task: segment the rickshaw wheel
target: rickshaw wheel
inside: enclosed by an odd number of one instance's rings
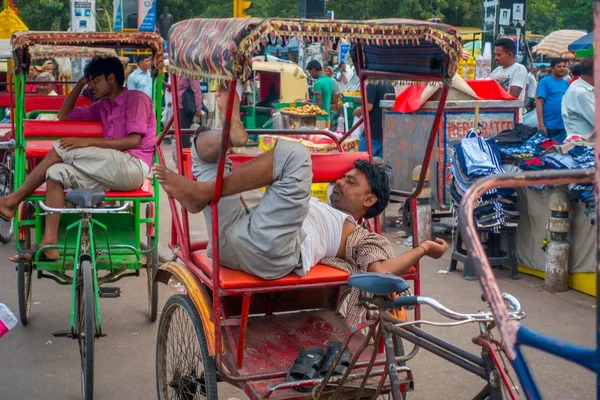
[[[13,188],[12,172],[4,165],[0,163],[0,197],[4,197],[13,192]],[[13,235],[14,229],[14,219],[7,220],[0,217],[0,242],[5,244],[11,241]]]
[[[149,318],[151,322],[155,322],[157,318],[158,304],[158,299],[159,283],[153,281],[158,269],[159,264],[158,253],[158,247],[155,247],[153,251],[147,255],[146,270],[148,289],[148,300]],[[155,237],[148,237],[148,248],[152,248],[154,245]]]
[[[18,296],[19,316],[23,326],[27,326],[30,320],[30,316],[32,303],[32,298],[31,294],[32,290],[32,274],[33,266],[31,262],[19,262],[17,265],[17,284]],[[25,239],[20,240],[20,249],[31,249],[31,242],[30,231],[28,228],[25,232]]]
[[[79,345],[81,362],[82,396],[84,400],[92,400],[94,389],[94,343],[96,335],[96,314],[94,288],[92,273],[92,264],[87,260],[83,260],[80,267],[82,279],[77,283],[76,310],[78,316],[77,320],[78,328],[77,336]]]
[[[175,295],[170,297],[163,309],[160,320],[157,339],[156,373],[158,400],[179,399],[191,400],[196,399],[218,400],[217,380],[214,359],[210,356],[205,333],[198,311],[190,298],[185,295]]]

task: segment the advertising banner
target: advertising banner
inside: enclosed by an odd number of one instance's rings
[[[76,32],[96,32],[95,7],[95,0],[71,0],[71,31]]]
[[[138,30],[146,32],[154,32],[156,28],[157,14],[157,0],[138,0]]]
[[[123,13],[122,8],[123,4],[123,0],[113,0],[113,20],[114,22],[113,27],[113,31],[118,32],[123,30]]]

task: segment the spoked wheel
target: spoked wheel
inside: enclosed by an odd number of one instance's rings
[[[33,266],[31,262],[19,262],[17,265],[17,283],[19,314],[20,319],[23,326],[27,326],[30,320],[30,316],[32,303],[32,298],[31,294],[32,290],[32,274]],[[20,249],[31,249],[30,230],[25,230],[25,239],[20,241]]]
[[[199,399],[218,400],[216,373],[214,359],[210,357],[206,337],[199,314],[190,298],[184,295],[173,295],[166,303],[160,318],[157,341],[156,367],[158,400],[192,400]]]
[[[148,293],[148,300],[149,318],[151,322],[155,322],[157,318],[158,300],[159,283],[153,281],[158,269],[159,264],[158,253],[158,247],[155,247],[153,251],[147,255],[146,269]],[[148,248],[153,248],[155,241],[155,237],[148,237]]]
[[[0,163],[0,197],[8,196],[13,190],[13,176],[12,172],[4,165]],[[13,234],[14,228],[14,224],[13,219],[7,220],[3,218],[0,218],[0,242],[5,244],[11,241]]]
[[[94,345],[96,334],[96,315],[95,298],[91,263],[85,259],[80,265],[82,280],[78,283],[77,296],[77,303],[78,316],[77,320],[78,328],[78,340],[80,352],[81,364],[82,390],[82,395],[84,400],[89,400],[93,399],[94,385]]]

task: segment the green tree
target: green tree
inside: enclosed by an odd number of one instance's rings
[[[24,0],[20,2],[19,16],[28,28],[32,30],[45,30],[54,31],[67,30],[70,22],[70,4],[69,0]]]

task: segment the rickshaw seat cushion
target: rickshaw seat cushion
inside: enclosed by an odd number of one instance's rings
[[[66,200],[70,202],[79,207],[86,208],[96,207],[99,204],[105,199],[106,195],[105,191],[98,188],[92,189],[82,189],[72,190],[68,192],[66,196]]]
[[[398,293],[409,289],[410,285],[401,277],[390,274],[370,273],[353,274],[348,280],[349,285],[375,295],[389,295],[393,293]]]
[[[27,159],[36,158],[44,158],[53,147],[55,142],[54,140],[28,140],[26,143],[26,147],[25,151]]]
[[[23,125],[23,135],[26,139],[31,138],[37,139],[46,138],[78,137],[97,138],[103,137],[102,123],[93,121],[55,121],[37,120],[25,119]]]
[[[313,182],[324,183],[334,182],[342,177],[346,173],[354,168],[354,163],[358,160],[369,161],[368,153],[364,152],[346,152],[344,153],[335,153],[311,154],[313,177]],[[251,160],[257,156],[257,154],[231,154],[230,157],[234,169]],[[185,149],[184,153],[190,154],[190,149]]]
[[[293,272],[279,279],[273,280],[266,280],[256,276],[240,271],[228,268],[221,265],[220,267],[221,289],[235,289],[260,287],[293,286],[307,284],[337,283],[344,284],[348,280],[349,274],[339,269],[332,267],[318,264],[312,267],[305,277],[301,277]],[[209,258],[206,250],[193,251],[191,258],[192,262],[211,278],[213,277],[213,260]]]
[[[136,190],[132,191],[125,192],[121,191],[106,191],[106,199],[123,198],[149,198],[154,196],[153,183],[151,179],[146,179],[143,184],[142,187]],[[43,184],[31,195],[36,196],[45,196],[46,192],[46,186],[47,185]]]
[[[37,111],[41,110],[46,111],[59,111],[67,96],[63,95],[53,96],[31,93],[33,94],[26,94],[24,104],[26,113],[33,111]],[[76,100],[75,107],[82,107],[92,105],[90,98],[85,96],[80,95]]]

